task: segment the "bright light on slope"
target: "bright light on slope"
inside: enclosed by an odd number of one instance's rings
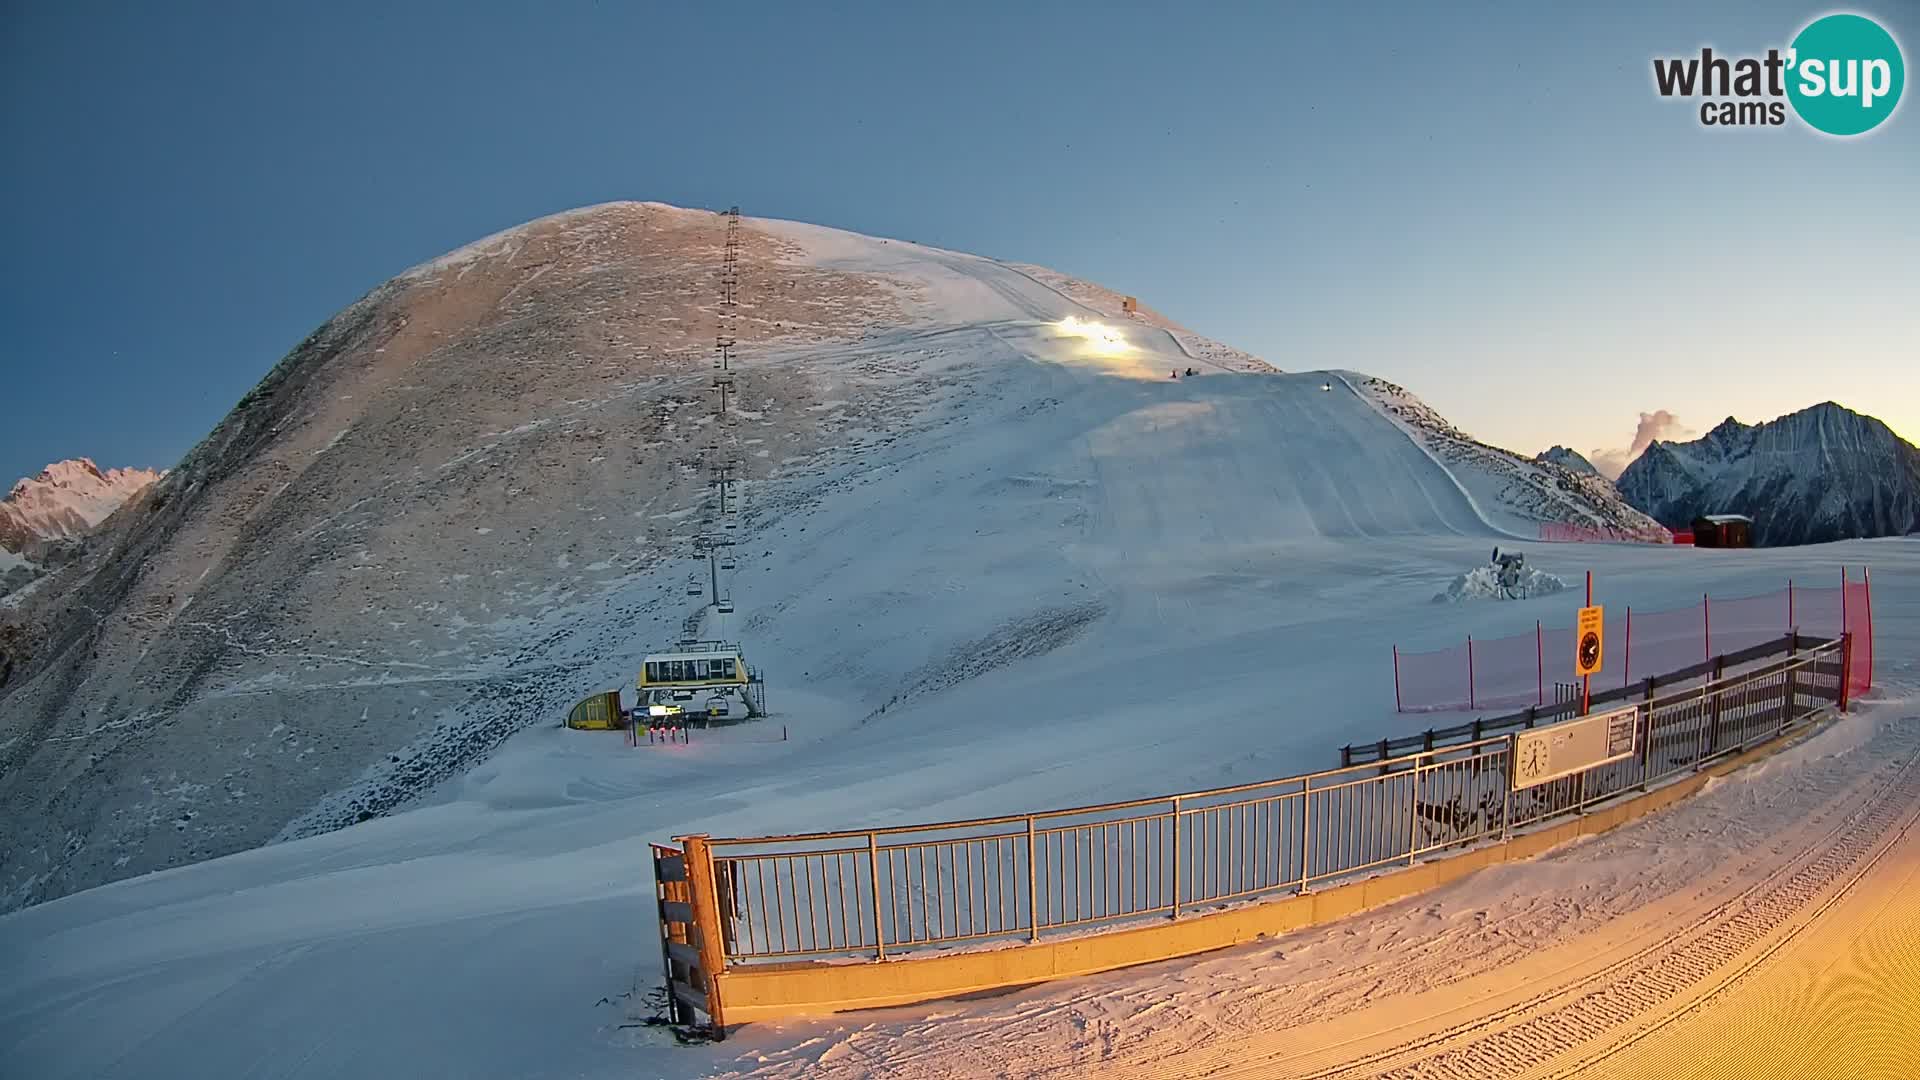
[[[1065,335],[1079,337],[1085,340],[1096,355],[1116,355],[1132,351],[1134,347],[1126,339],[1123,333],[1117,329],[1100,322],[1082,320],[1070,316],[1056,324],[1056,328]]]

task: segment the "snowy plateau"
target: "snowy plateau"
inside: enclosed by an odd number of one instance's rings
[[[1257,358],[1191,332],[1111,291],[1043,269],[780,220],[742,219],[736,393],[723,420],[710,387],[724,216],[652,203],[616,203],[543,219],[480,241],[383,284],[304,340],[130,512],[116,515],[16,611],[43,647],[0,693],[0,893],[0,1060],[30,1077],[1091,1075],[1208,1052],[1423,992],[1629,917],[1652,919],[1720,864],[1815,840],[1819,821],[1844,818],[1868,762],[1920,749],[1913,707],[1920,544],[1896,540],[1729,554],[1647,544],[1535,544],[1541,521],[1651,528],[1605,481],[1477,442],[1395,384],[1288,356]],[[1654,610],[1699,597],[1752,595],[1872,562],[1884,600],[1881,699],[1743,784],[1565,855],[1531,860],[1334,925],[1214,956],[968,1001],[750,1027],[725,1043],[685,1046],[641,1020],[661,967],[645,841],[948,820],[1213,787],[1334,765],[1337,748],[1426,726],[1394,712],[1391,655],[1572,618],[1572,592],[1488,603],[1431,602],[1495,547],[1524,549],[1529,567],[1569,583],[1591,569],[1603,601]],[[631,681],[639,657],[687,634],[736,640],[766,677],[771,718],[655,748],[558,726],[572,701]],[[709,501],[708,446],[738,447],[741,508],[729,615],[702,606],[707,562],[692,558]]]

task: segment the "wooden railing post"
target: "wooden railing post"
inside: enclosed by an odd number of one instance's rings
[[[724,1038],[725,1030],[721,985],[725,967],[713,861],[706,834],[697,834],[684,837],[686,867],[694,917],[693,937],[697,939],[694,943],[699,955],[707,1011],[713,1033],[717,1039]]]

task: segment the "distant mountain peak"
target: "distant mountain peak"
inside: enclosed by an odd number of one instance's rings
[[[1570,448],[1559,445],[1554,445],[1537,456],[1536,460],[1558,465],[1580,474],[1599,475],[1598,471],[1585,456]]]
[[[101,469],[92,459],[83,457],[52,463],[35,476],[18,480],[0,503],[0,548],[19,554],[32,542],[78,537],[89,533],[121,506],[163,476],[162,472],[141,468]]]
[[[1920,452],[1877,419],[1828,400],[1761,424],[1747,425],[1730,416],[1699,439],[1689,442],[1656,441],[1619,476],[1618,487],[1629,502],[1668,526],[1681,527],[1703,512],[1733,512],[1755,518],[1754,542],[1765,545],[1815,543],[1849,538],[1904,534],[1920,528]]]

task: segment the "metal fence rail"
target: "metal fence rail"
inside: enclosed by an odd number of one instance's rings
[[[1637,755],[1516,792],[1509,781],[1510,736],[1482,738],[1335,770],[1214,790],[1026,815],[858,831],[704,841],[710,853],[724,961],[731,964],[831,957],[883,958],[893,953],[1085,931],[1151,916],[1179,917],[1197,909],[1320,885],[1569,814],[1776,737],[1828,704],[1845,704],[1845,640],[1829,642],[1774,663],[1636,703]]]
[[[1379,761],[1409,753],[1564,721],[1580,714],[1579,684],[1555,684],[1556,698],[1552,703],[1530,706],[1501,716],[1480,719],[1443,728],[1428,728],[1424,733],[1341,747],[1340,753],[1342,766]],[[1825,646],[1839,640],[1793,633],[1737,651],[1657,675],[1626,686],[1597,689],[1592,693],[1590,705],[1596,709],[1604,705],[1654,699],[1660,690],[1724,678],[1729,668],[1743,668],[1761,661],[1797,655],[1801,651]],[[1854,689],[1859,690],[1861,680],[1856,676]]]

